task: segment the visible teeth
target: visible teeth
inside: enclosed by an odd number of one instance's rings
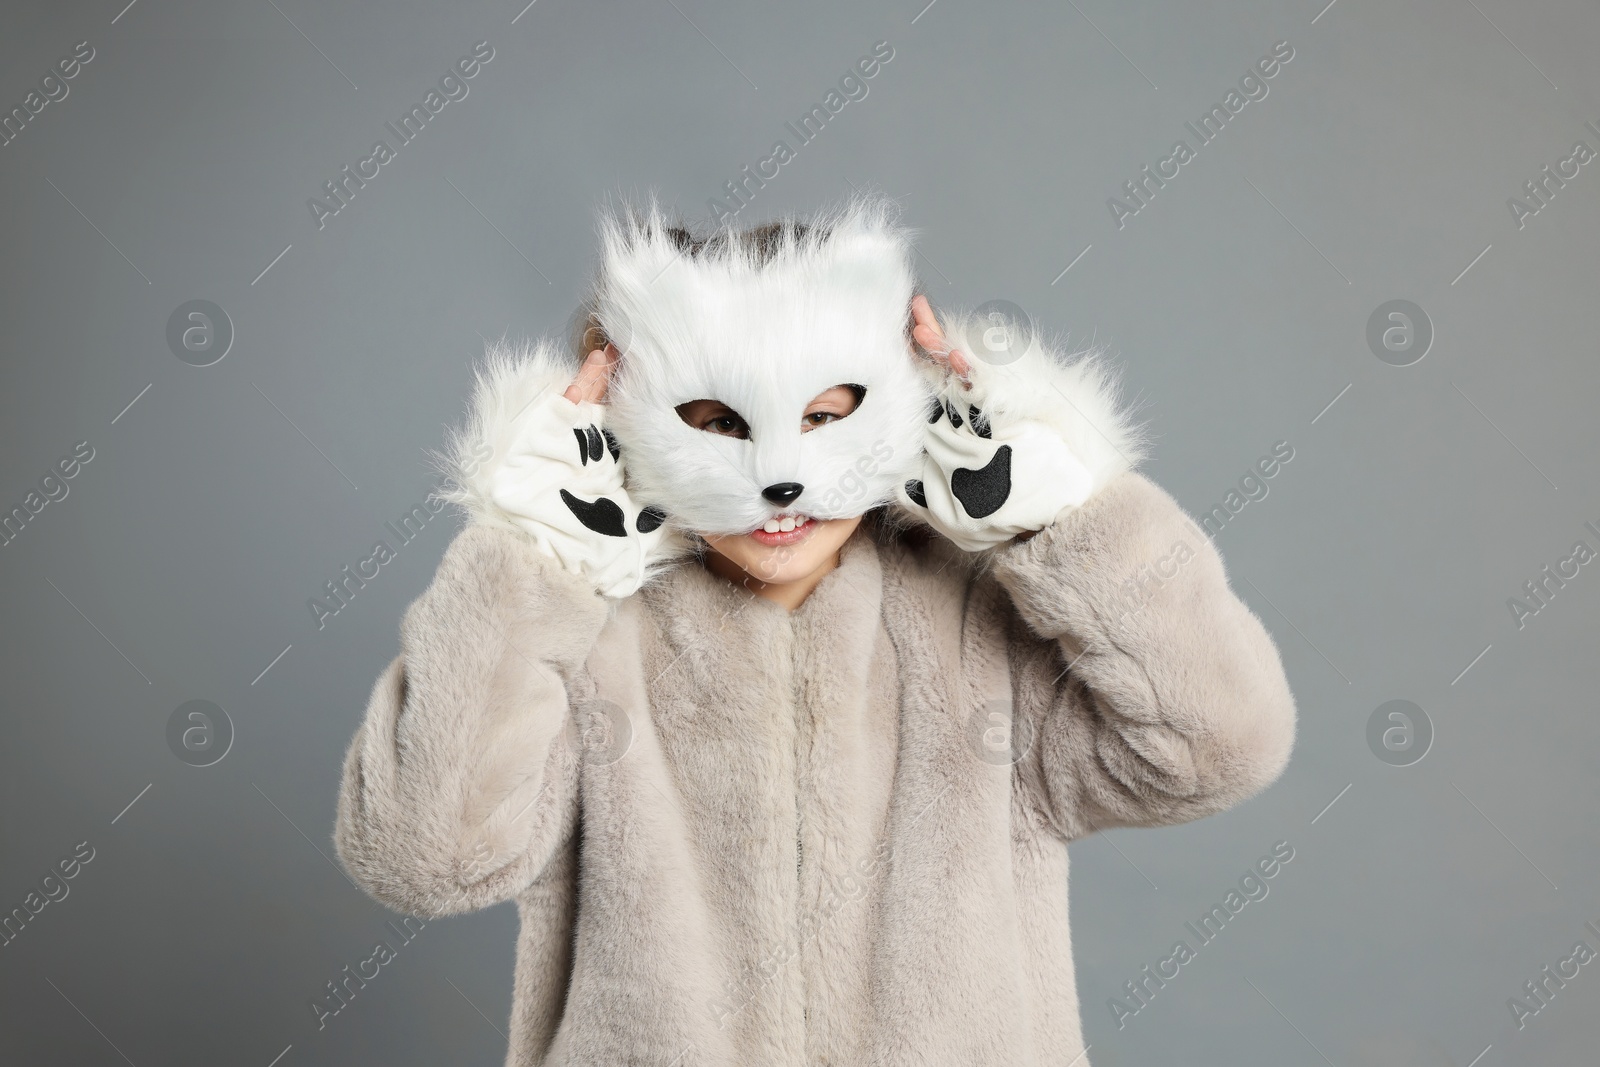
[[[811,517],[804,515],[787,514],[768,519],[761,528],[765,532],[770,533],[789,532],[802,527],[811,521]]]

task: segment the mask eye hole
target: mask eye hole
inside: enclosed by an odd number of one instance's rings
[[[675,409],[685,423],[694,428],[705,432],[742,439],[749,439],[749,428],[743,417],[722,402],[711,399],[699,399],[678,405]]]
[[[802,417],[802,433],[849,416],[858,408],[867,391],[865,387],[858,384],[847,383],[831,387],[812,400]]]

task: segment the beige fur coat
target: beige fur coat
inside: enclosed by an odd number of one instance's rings
[[[1294,706],[1275,648],[1261,623],[1229,589],[1220,556],[1168,495],[1137,472],[1123,472],[1037,535],[981,556],[865,523],[845,546],[840,565],[793,614],[688,562],[620,601],[607,601],[512,530],[474,522],[451,545],[429,590],[405,613],[400,655],[380,678],[348,755],[335,839],[350,874],[383,903],[434,917],[516,900],[521,917],[508,1064],[763,1067],[1005,1067],[1085,1065],[1068,923],[1067,843],[1101,828],[1174,824],[1220,811],[1265,788],[1285,766],[1294,736]]]

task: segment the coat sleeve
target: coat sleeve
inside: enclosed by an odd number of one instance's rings
[[[581,667],[607,616],[607,605],[587,580],[566,572],[523,535],[474,523],[451,543],[429,588],[406,612],[401,627],[401,653],[378,679],[364,719],[347,752],[335,832],[337,852],[352,877],[379,901],[409,913],[434,916],[477,909],[514,897],[537,879],[562,844],[570,840],[576,821],[579,752],[570,723],[569,698],[587,682]]]
[[[1026,627],[1022,670],[1014,663],[1015,721],[1033,730],[1034,776],[1046,818],[1069,840],[1103,828],[1180,823],[1222,810],[1261,791],[1281,774],[1294,741],[1295,707],[1276,648],[1261,622],[1230,590],[1221,558],[1209,540],[1167,493],[1135,471],[1121,474],[1080,507],[1066,510],[1033,538],[995,550],[992,570]]]

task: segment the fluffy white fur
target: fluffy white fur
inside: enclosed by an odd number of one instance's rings
[[[657,209],[602,221],[603,256],[596,314],[623,356],[610,399],[612,427],[629,448],[628,477],[637,498],[661,505],[678,527],[706,533],[744,533],[785,510],[826,518],[854,516],[891,499],[894,489],[917,470],[930,391],[907,348],[906,321],[914,284],[909,233],[895,226],[884,202],[860,199],[834,214],[812,221],[812,233],[796,241],[788,232],[780,251],[760,265],[752,250],[728,239],[692,255],[679,251]],[[751,428],[748,440],[710,434],[685,425],[674,408],[695,399],[717,399],[738,413]],[[817,395],[841,383],[861,385],[867,393],[853,415],[802,434],[802,411]],[[805,486],[800,498],[780,507],[762,498],[762,488],[787,481]]]
[[[943,325],[949,346],[964,352],[970,365],[970,389],[952,373],[932,364],[924,364],[924,373],[937,397],[962,418],[959,429],[947,418],[936,418],[926,429],[924,465],[919,477],[925,500],[914,502],[903,486],[895,496],[903,515],[927,523],[964,550],[978,552],[1005,543],[1018,534],[1043,528],[1064,508],[1080,506],[1119,475],[1138,466],[1145,454],[1146,434],[1130,407],[1119,400],[1116,375],[1099,350],[1089,349],[1067,355],[1061,346],[1035,339],[1027,350],[1008,363],[989,362],[981,357],[967,313],[946,314]],[[951,474],[958,466],[973,470],[984,468],[1003,444],[1012,447],[1010,496],[998,511],[975,518],[966,513],[951,491]],[[971,410],[980,411],[989,431],[984,437],[973,432]]]
[[[1051,339],[1035,337],[1028,351],[1011,363],[989,363],[974,354],[968,340],[973,332],[970,312],[940,310],[941,323],[951,345],[967,354],[972,365],[971,390],[946,389],[946,396],[960,396],[983,411],[994,426],[1025,421],[1039,423],[1053,430],[1092,474],[1091,495],[1124,471],[1138,467],[1147,454],[1148,434],[1136,419],[1136,410],[1120,398],[1118,373],[1098,347],[1074,351]]]
[[[597,463],[581,467],[572,461],[577,444],[571,433],[573,422],[607,425],[609,412],[603,405],[568,405],[574,417],[558,425],[551,423],[562,402],[550,403],[571,384],[578,370],[576,362],[546,341],[530,345],[491,345],[477,379],[466,426],[449,435],[446,453],[438,458],[450,479],[441,495],[463,507],[471,520],[530,535],[544,553],[556,557],[570,573],[583,576],[609,597],[623,597],[691,551],[688,542],[668,525],[643,536],[633,527],[641,505],[627,489],[617,465]],[[587,530],[560,500],[558,488],[570,489],[587,502],[604,495],[622,508],[630,531],[628,538],[612,538]]]
[[[547,341],[515,345],[502,342],[490,344],[477,375],[465,426],[448,431],[446,449],[435,459],[449,481],[440,496],[463,507],[473,521],[515,530],[521,528],[494,502],[493,485],[499,466],[512,451],[518,434],[517,418],[551,394],[564,391],[572,382],[579,368],[576,362]]]

